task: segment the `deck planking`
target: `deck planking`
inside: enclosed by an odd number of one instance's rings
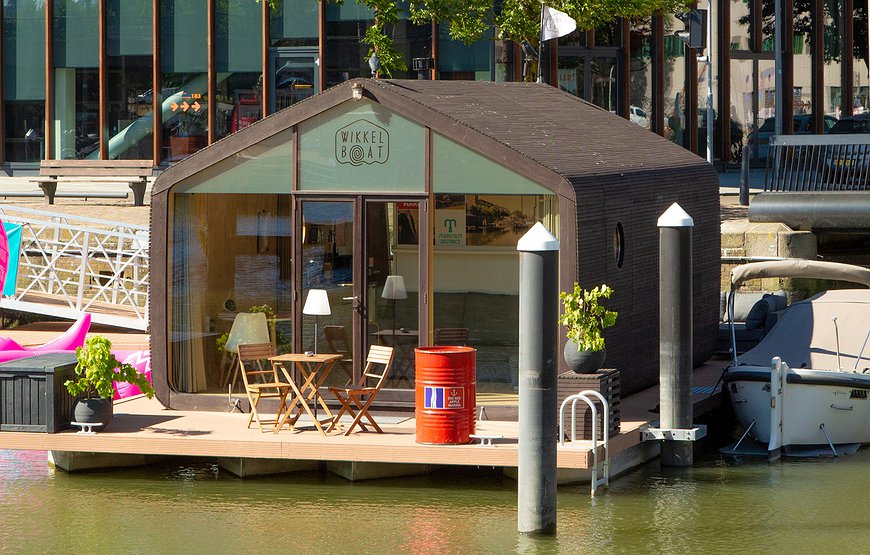
[[[96,435],[78,434],[71,430],[55,434],[0,432],[0,448],[130,454],[362,462],[517,467],[519,426],[517,421],[478,420],[476,434],[504,436],[490,448],[475,444],[457,445],[426,445],[416,443],[413,414],[399,423],[380,422],[385,434],[355,432],[348,437],[334,433],[324,437],[311,426],[292,430],[284,429],[277,434],[261,432],[255,425],[246,429],[248,414],[170,410],[163,408],[158,401],[137,397],[116,402],[114,419],[106,430]],[[620,434],[611,439],[611,461],[620,453],[636,447],[640,442],[640,429],[659,417],[651,410],[658,404],[658,387],[621,399],[622,418]],[[586,470],[591,465],[592,441],[578,441],[575,445],[557,447],[557,466],[561,469]],[[721,363],[713,362],[695,371],[694,386],[714,386],[721,372]],[[696,414],[707,411],[718,405],[718,395],[695,394]]]

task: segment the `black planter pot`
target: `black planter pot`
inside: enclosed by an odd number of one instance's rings
[[[113,416],[113,400],[110,398],[85,398],[77,400],[73,408],[73,414],[72,421],[82,423],[100,424],[102,425],[92,427],[94,432],[102,431],[109,423]]]
[[[564,358],[569,368],[576,373],[581,374],[589,374],[596,373],[604,364],[606,356],[606,350],[594,351],[579,350],[576,343],[570,340],[565,344],[564,353]]]

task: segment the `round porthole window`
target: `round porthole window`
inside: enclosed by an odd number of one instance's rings
[[[623,266],[625,250],[625,243],[624,230],[621,222],[617,222],[613,234],[613,253],[617,268],[621,268]]]

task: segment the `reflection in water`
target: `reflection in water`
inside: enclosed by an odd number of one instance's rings
[[[870,450],[837,460],[735,463],[716,458],[701,462],[693,469],[660,469],[656,461],[612,482],[610,491],[590,500],[587,484],[559,488],[556,538],[531,538],[516,534],[516,482],[496,474],[472,474],[466,469],[453,469],[422,477],[351,483],[330,474],[313,472],[242,480],[223,472],[214,463],[186,459],[146,468],[74,474],[48,471],[44,452],[0,452],[0,553],[69,552],[73,541],[86,542],[91,553],[210,553],[255,552],[440,554],[445,553],[619,553],[854,552],[863,550],[856,542],[870,531],[866,518],[870,505],[862,487],[870,460]]]

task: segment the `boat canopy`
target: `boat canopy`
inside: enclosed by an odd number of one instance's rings
[[[805,368],[821,370],[835,370],[839,368],[850,371],[854,369],[863,370],[870,367],[870,351],[864,343],[870,331],[870,290],[862,289],[827,290],[806,300],[789,305],[776,324],[754,348],[737,357],[737,365],[770,366],[773,357],[778,356],[792,368]]]
[[[735,291],[742,283],[753,279],[783,277],[790,278],[826,279],[844,281],[861,284],[870,289],[870,269],[847,264],[799,259],[786,259],[782,260],[756,262],[738,266],[731,270],[731,288]]]

